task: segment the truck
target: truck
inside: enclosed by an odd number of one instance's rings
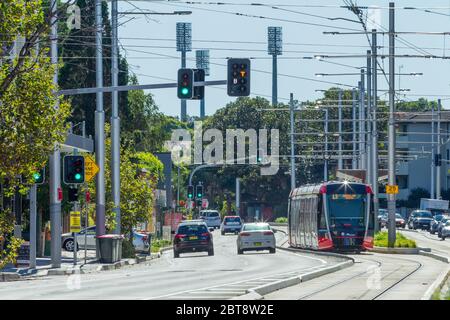
[[[448,212],[449,208],[449,201],[447,200],[431,199],[421,198],[420,205],[420,209],[422,210],[426,210],[431,211],[433,215],[438,214],[440,214]]]

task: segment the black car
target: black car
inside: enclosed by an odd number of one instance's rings
[[[415,230],[416,229],[430,229],[432,221],[433,221],[433,217],[431,212],[426,210],[416,210],[411,213],[411,214],[409,218],[408,225],[408,227]]]
[[[434,219],[432,223],[431,222],[430,230],[429,230],[431,234],[435,234],[438,230],[439,222],[446,216],[442,214],[438,214],[434,216]]]
[[[181,253],[192,252],[208,252],[209,257],[214,255],[213,239],[212,235],[207,226],[205,222],[196,220],[198,221],[185,221],[179,224],[177,230],[175,234],[173,243],[174,257],[178,259]]]

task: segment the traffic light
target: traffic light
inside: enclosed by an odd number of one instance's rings
[[[194,91],[192,99],[200,100],[204,98],[205,87],[203,86],[194,86]],[[193,69],[194,73],[194,81],[197,82],[201,82],[205,81],[205,70],[203,69]]]
[[[188,199],[193,199],[194,195],[194,187],[191,185],[189,185],[188,188]]]
[[[83,156],[76,156],[70,155],[72,156],[64,156],[64,165],[63,169],[64,173],[64,182],[67,184],[77,184],[84,183],[85,179],[85,162]]]
[[[435,166],[441,166],[442,164],[442,155],[440,154],[435,154]]]
[[[250,96],[250,59],[240,59],[232,58],[228,60],[228,64],[227,68],[228,72],[227,83],[227,91],[229,96]]]
[[[201,185],[197,185],[196,188],[196,198],[198,199],[202,199],[203,195],[203,186]]]
[[[45,181],[45,167],[34,173],[32,175],[34,184],[39,184],[39,185],[44,183]]]
[[[74,187],[76,188],[69,188],[68,191],[68,196],[69,202],[77,202],[78,200],[79,195],[78,192],[78,188]]]
[[[192,98],[194,94],[194,73],[193,69],[189,69],[183,68],[178,70],[178,87],[177,92],[178,98],[183,99],[192,99]]]

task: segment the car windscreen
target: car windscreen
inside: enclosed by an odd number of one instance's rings
[[[429,212],[419,212],[418,217],[423,218],[432,218],[432,214]]]
[[[270,226],[265,224],[247,224],[249,225],[244,225],[243,230],[246,231],[255,231],[270,230]]]
[[[364,225],[365,209],[365,204],[366,196],[361,194],[333,194],[327,195],[328,203],[328,210],[332,226],[333,225],[337,225],[342,226],[345,224],[350,224],[355,227]]]
[[[402,219],[403,218],[400,214],[396,214],[396,218]]]
[[[207,228],[205,225],[201,224],[190,224],[188,225],[180,225],[178,229],[178,234],[194,234],[208,232]]]
[[[441,221],[444,217],[443,215],[437,215],[433,218],[437,221]]]
[[[236,223],[240,224],[241,223],[241,219],[238,217],[226,217],[224,220],[225,223]]]

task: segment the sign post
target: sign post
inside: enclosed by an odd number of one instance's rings
[[[81,230],[81,215],[80,211],[71,211],[70,214],[70,232],[72,232],[74,240],[74,257],[73,264],[76,265],[77,263],[77,235]],[[76,203],[74,207],[78,210],[78,203]]]

